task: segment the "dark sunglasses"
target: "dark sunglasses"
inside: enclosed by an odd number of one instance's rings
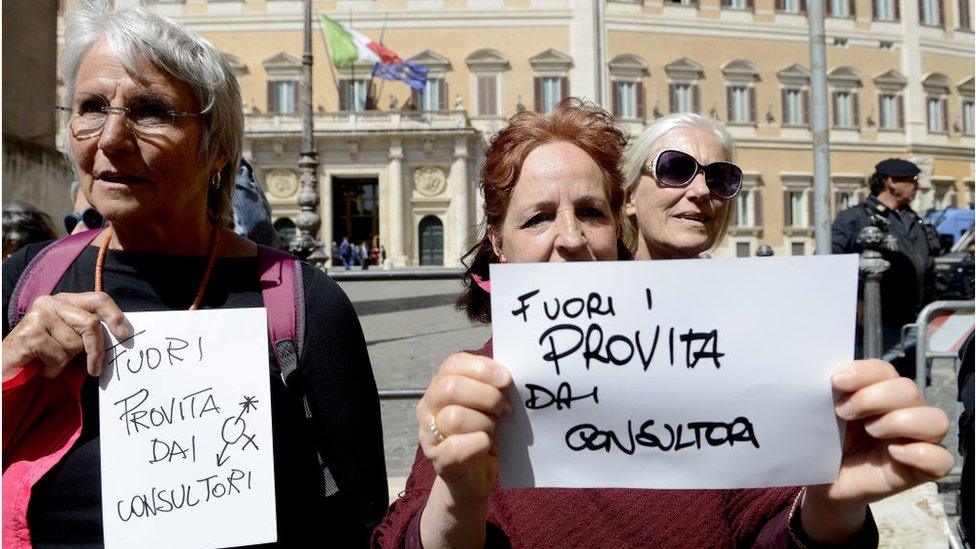
[[[705,176],[705,182],[711,193],[719,198],[728,200],[734,198],[740,190],[742,185],[742,170],[737,166],[729,162],[716,162],[703,166],[692,156],[684,152],[675,150],[664,150],[659,153],[649,167],[645,166],[643,171],[665,186],[680,188],[689,185],[700,170]]]
[[[74,212],[66,214],[63,220],[66,231],[69,235],[75,229],[79,222],[83,222],[89,229],[101,228],[104,224],[104,217],[93,208],[89,207],[79,214]]]

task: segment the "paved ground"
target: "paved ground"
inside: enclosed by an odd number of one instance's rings
[[[361,319],[378,386],[381,390],[424,388],[444,358],[460,349],[479,348],[490,335],[490,328],[472,324],[453,307],[453,301],[460,289],[457,280],[375,280],[340,280],[341,285],[353,302]],[[955,490],[958,486],[958,476],[936,485],[931,485],[875,506],[884,547],[946,547],[945,520],[946,512],[952,522],[956,511]],[[384,400],[382,404],[387,464],[392,498],[400,491],[411,466],[416,448],[417,426],[414,412],[415,400]],[[955,452],[957,408],[953,362],[943,360],[933,367],[932,385],[926,392],[926,401],[947,411],[953,423],[944,446]]]
[[[444,358],[460,349],[478,349],[490,336],[490,328],[472,324],[454,308],[453,302],[460,290],[458,280],[411,280],[339,281],[353,302],[362,323],[372,364],[379,389],[425,388]],[[416,400],[383,400],[382,408],[388,475],[393,478],[406,476],[409,472],[417,445],[417,424],[414,411]]]

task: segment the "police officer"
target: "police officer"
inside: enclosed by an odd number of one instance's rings
[[[934,258],[939,249],[938,236],[932,228],[924,223],[909,205],[917,190],[919,169],[914,163],[893,157],[877,164],[870,181],[871,196],[861,203],[838,214],[832,226],[832,253],[861,253],[856,239],[861,230],[870,224],[897,238],[898,250],[894,252],[883,252],[890,264],[881,281],[883,347],[887,352],[900,341],[900,330],[903,325],[914,321],[918,312],[925,302],[926,277],[931,275]],[[914,375],[914,361],[905,361],[904,375]],[[856,352],[861,353],[859,344]]]

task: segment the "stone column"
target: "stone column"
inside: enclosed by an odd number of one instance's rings
[[[390,203],[390,234],[385,245],[388,246],[387,252],[395,267],[406,267],[407,259],[404,247],[404,224],[403,220],[405,207],[404,198],[403,169],[402,162],[404,157],[401,140],[393,137],[390,142],[388,171],[389,169]]]
[[[903,43],[901,51],[902,57],[902,71],[907,79],[907,83],[903,91],[903,106],[905,134],[908,144],[917,143],[926,139],[927,135],[927,126],[925,97],[921,79],[923,72],[920,42],[920,31],[921,27],[919,17],[918,2],[910,0],[900,1],[900,13]],[[865,110],[862,102],[862,111]]]
[[[470,214],[471,210],[470,195],[471,184],[468,180],[467,169],[468,155],[467,136],[455,138],[454,159],[451,170],[451,177],[455,180],[456,189],[455,200],[457,200],[455,211],[457,216],[458,228],[458,236],[456,240],[459,253],[458,258],[465,253],[470,245],[470,236],[472,225]]]

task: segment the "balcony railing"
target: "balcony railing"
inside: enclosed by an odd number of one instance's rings
[[[423,131],[447,129],[466,129],[472,127],[465,111],[341,111],[313,114],[315,132],[386,131]],[[301,131],[301,117],[297,114],[258,114],[248,113],[245,118],[246,131],[250,133],[288,133]]]

